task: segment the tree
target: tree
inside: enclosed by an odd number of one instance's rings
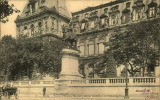
[[[14,9],[14,4],[9,5],[8,2],[8,0],[0,0],[0,21],[4,23],[5,23],[9,20],[8,19],[7,17],[14,13],[15,11],[15,13],[19,13],[20,11],[15,8]]]
[[[153,19],[155,20],[141,22],[134,24],[128,25],[125,32],[122,32],[119,27],[115,28],[115,33],[113,33],[110,39],[109,46],[110,47],[108,50],[113,52],[114,59],[115,59],[118,66],[122,64],[123,65],[131,67],[128,70],[131,76],[134,76],[136,72],[139,72],[142,68],[142,76],[145,76],[145,69],[147,68],[149,73],[149,69],[153,69],[154,66],[156,66],[156,62],[158,59],[160,55],[159,53],[160,43],[160,29],[159,31],[160,25],[160,20],[158,19]]]
[[[115,59],[114,59],[111,51],[106,51],[105,53],[104,60],[100,63],[96,65],[95,72],[102,78],[112,78],[117,77],[116,64]],[[99,74],[100,73],[102,74]]]
[[[10,73],[14,63],[13,61],[14,59],[14,55],[16,42],[14,38],[11,37],[13,36],[4,35],[6,36],[3,36],[1,41],[0,42],[0,66],[1,64],[0,69],[1,76],[3,76],[3,80],[8,80],[11,75],[11,73]]]
[[[60,53],[64,45],[63,41],[56,39],[49,41],[43,38],[46,38],[42,36],[43,37],[24,38],[13,39],[11,36],[4,36],[1,41],[0,44],[1,48],[0,49],[0,61],[1,59],[0,66],[0,72],[1,74],[6,76],[5,79],[6,80],[19,80],[23,79],[23,76],[25,76],[32,80],[41,78],[41,76],[48,74],[54,77],[58,78],[59,74],[61,70],[61,57]],[[38,76],[35,74],[39,73],[39,75]]]

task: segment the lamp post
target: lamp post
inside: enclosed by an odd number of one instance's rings
[[[124,99],[127,100],[129,99],[128,90],[129,90],[128,87],[128,71],[127,73],[128,69],[128,66],[126,64],[126,77],[125,84],[126,82],[125,91],[125,95]]]

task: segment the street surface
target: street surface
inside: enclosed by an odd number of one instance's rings
[[[117,97],[112,98],[104,97],[92,97],[94,98],[90,97],[35,97],[37,98],[33,97],[20,97],[19,99],[15,99],[15,97],[11,97],[10,99],[4,98],[1,99],[4,100],[124,100],[124,98],[120,97],[115,98]],[[133,99],[134,98],[128,100],[145,100],[143,99],[139,99],[135,98]]]

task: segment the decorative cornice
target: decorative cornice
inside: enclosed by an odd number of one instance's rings
[[[59,17],[67,21],[68,23],[70,20],[70,18],[69,18],[64,15],[63,15],[56,11],[52,9],[47,9],[42,12],[36,13],[32,15],[24,17],[20,17],[19,15],[15,21],[15,23],[22,22],[26,20],[28,20],[39,17],[40,16],[46,14],[55,14]]]
[[[76,12],[72,13],[72,16],[79,14],[80,14],[90,11],[95,10],[106,7],[114,5],[125,2],[129,1],[131,0],[115,0],[117,1],[112,1],[108,3],[97,6],[93,7],[90,7],[86,9]]]

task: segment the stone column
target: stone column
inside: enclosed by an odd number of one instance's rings
[[[62,55],[62,68],[60,76],[61,81],[62,80],[72,80],[81,79],[81,75],[80,75],[78,70],[79,66],[79,62],[78,60],[79,56],[79,52],[74,50],[68,49],[63,49],[61,53]]]

